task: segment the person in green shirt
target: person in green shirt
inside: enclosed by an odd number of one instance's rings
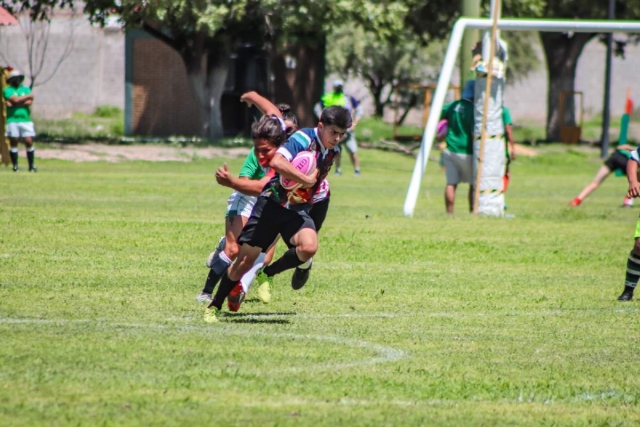
[[[461,99],[445,105],[440,118],[447,120],[446,147],[441,155],[445,169],[446,180],[445,195],[445,202],[447,213],[453,216],[456,188],[459,183],[469,183],[469,207],[472,212],[473,198],[473,148],[474,110],[473,100],[474,92],[474,81],[469,81],[465,86]]]
[[[17,70],[12,70],[7,79],[8,86],[4,88],[3,93],[7,108],[6,135],[9,139],[10,143],[10,153],[14,172],[18,172],[18,145],[21,140],[25,144],[27,151],[27,156],[30,172],[37,172],[37,168],[34,164],[35,154],[35,149],[33,143],[33,138],[36,134],[30,114],[30,107],[33,103],[34,97],[30,88],[23,85],[24,75]]]

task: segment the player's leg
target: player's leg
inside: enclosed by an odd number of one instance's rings
[[[580,205],[583,200],[591,193],[598,188],[601,184],[614,169],[610,169],[606,164],[601,166],[593,180],[586,186],[584,188],[581,192],[570,204],[572,206],[576,206]]]
[[[334,158],[334,162],[336,167],[335,169],[335,173],[336,175],[340,175],[342,174],[341,165],[341,159],[342,155],[341,154],[342,150],[340,150],[340,151]]]
[[[223,250],[219,252],[213,258],[210,264],[210,270],[201,293],[196,300],[202,302],[210,302],[215,287],[222,276],[236,258],[240,249],[237,240],[243,228],[249,219],[239,215],[234,215],[226,217],[225,226],[225,246]]]
[[[10,136],[9,138],[10,146],[10,155],[12,163],[13,171],[17,173],[19,169],[18,167],[19,151],[18,146],[19,142],[19,138]],[[14,133],[12,129],[17,124],[13,123],[7,123],[7,133],[13,135]]]
[[[359,159],[357,153],[357,143],[355,137],[355,133],[351,131],[348,134],[348,138],[345,145],[349,154],[350,160],[354,167],[354,171],[356,175],[360,175],[360,166]]]
[[[218,290],[211,303],[205,312],[205,321],[212,323],[217,321],[217,316],[226,298],[236,288],[241,289],[240,278],[249,271],[262,251],[266,250],[275,241],[280,229],[290,218],[287,210],[276,203],[264,197],[259,197],[256,202],[251,215],[246,225],[243,229],[237,241],[241,245],[240,252],[236,260],[222,276]],[[240,303],[244,295],[237,296]]]
[[[291,281],[291,285],[294,290],[299,290],[305,285],[309,278],[311,269],[313,264],[313,258],[311,258],[303,264],[295,268]],[[321,201],[314,204],[309,214],[315,226],[318,235],[326,218],[329,206],[330,196]]]
[[[618,297],[618,301],[632,301],[634,291],[640,278],[640,219],[639,217],[636,228],[634,248],[630,253],[627,261],[627,265],[625,277],[625,285],[622,294]]]
[[[453,155],[454,154],[445,149],[443,152],[443,160],[445,168],[446,184],[444,195],[446,211],[449,215],[453,215],[455,199],[455,194],[457,186],[461,179],[459,171],[454,161]]]
[[[34,163],[35,159],[35,149],[33,139],[36,136],[33,122],[25,122],[23,123],[19,123],[20,133],[22,137],[26,147],[26,153],[28,161],[29,168],[29,172],[37,172],[37,168]]]

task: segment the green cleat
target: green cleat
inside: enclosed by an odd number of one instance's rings
[[[210,324],[219,323],[219,320],[220,310],[214,307],[210,307],[212,308],[206,308],[205,311],[204,316],[204,320],[205,322]]]
[[[256,276],[256,280],[259,286],[257,291],[258,297],[261,301],[261,302],[265,304],[269,304],[271,300],[271,290],[272,286],[273,278],[269,277],[261,270]]]

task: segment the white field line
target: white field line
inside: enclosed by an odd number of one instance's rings
[[[175,325],[144,323],[130,323],[108,322],[102,320],[80,319],[64,319],[0,318],[0,324],[36,324],[60,326],[67,324],[86,324],[98,327],[115,327],[141,329],[152,329],[194,331],[228,335],[238,335],[243,336],[252,335],[308,341],[324,342],[354,348],[361,348],[372,352],[376,355],[369,359],[338,363],[325,363],[302,367],[291,367],[277,371],[292,372],[302,372],[345,369],[394,362],[406,358],[408,354],[402,350],[384,346],[366,341],[332,336],[288,333],[271,333],[273,332],[231,329],[226,325],[209,326],[193,325]],[[262,319],[267,316],[258,316]]]

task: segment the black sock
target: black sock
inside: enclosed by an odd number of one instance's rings
[[[213,269],[210,269],[210,271],[207,278],[203,289],[202,292],[209,294],[212,294],[214,289],[216,285],[220,279],[220,275],[216,274]]]
[[[219,287],[217,292],[209,306],[209,307],[214,307],[221,311],[222,305],[229,294],[233,289],[237,283],[228,278],[228,274],[225,272],[221,279]]]
[[[35,151],[35,149],[31,149],[33,150],[27,150],[27,156],[29,167],[29,169],[33,169],[34,165]]]
[[[629,255],[627,262],[627,267],[625,279],[625,292],[629,291],[632,294],[640,278],[640,256],[637,255],[632,251]]]
[[[13,167],[17,167],[18,165],[18,159],[19,153],[16,151],[10,151],[10,155]]]
[[[294,247],[285,252],[282,257],[268,266],[263,270],[266,275],[270,277],[274,276],[282,272],[300,266],[305,262],[299,259],[296,252],[296,248]]]

